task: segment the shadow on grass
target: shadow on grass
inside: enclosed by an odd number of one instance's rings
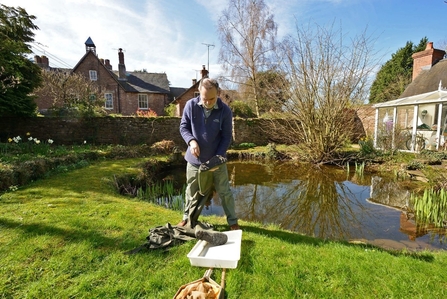
[[[82,228],[76,229],[63,229],[43,224],[35,223],[26,224],[16,221],[12,221],[4,218],[0,218],[0,227],[9,229],[20,230],[31,236],[42,236],[49,235],[57,237],[61,237],[70,242],[89,242],[96,248],[105,248],[116,249],[122,251],[128,250],[133,246],[140,245],[137,240],[133,241],[132,239],[127,240],[120,238],[112,238],[106,237],[100,233],[90,230],[83,230]]]
[[[350,243],[346,241],[327,241],[320,239],[285,231],[275,230],[269,230],[261,228],[255,227],[244,226],[243,231],[249,232],[269,237],[269,238],[282,240],[292,244],[306,244],[314,246],[321,246],[332,243],[337,243],[348,247],[352,247],[373,250],[384,252],[397,257],[408,257],[427,262],[433,262],[435,258],[431,253],[427,252],[410,252],[403,250],[396,250],[386,249],[376,246],[369,244],[356,244]],[[254,246],[253,241],[243,241],[243,245],[244,244],[249,247]]]
[[[142,245],[141,241],[130,239],[126,240],[121,238],[110,238],[92,230],[88,231],[77,229],[64,229],[37,223],[26,224],[16,221],[12,221],[4,218],[0,218],[0,227],[14,229],[19,229],[31,235],[52,235],[62,237],[68,241],[73,242],[77,242],[88,241],[97,248],[102,248],[106,247],[112,249],[116,249],[124,252]],[[314,246],[322,246],[331,243],[336,243],[351,247],[357,247],[374,250],[387,253],[397,257],[408,257],[427,262],[433,262],[434,258],[432,254],[425,252],[424,253],[395,250],[389,250],[372,245],[366,244],[354,244],[344,241],[327,241],[290,232],[277,230],[269,230],[256,227],[244,226],[243,231],[253,233],[288,242],[292,244],[306,244]],[[243,247],[242,252],[250,251],[254,244],[252,240],[242,240]],[[216,225],[215,227],[218,231],[227,229],[226,225]],[[144,250],[147,252],[153,250]]]

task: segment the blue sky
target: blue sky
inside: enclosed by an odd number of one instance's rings
[[[226,8],[228,0],[30,0],[1,0],[2,4],[9,6],[20,6],[26,9],[28,13],[37,17],[35,24],[41,29],[36,31],[34,49],[36,55],[47,55],[50,60],[50,65],[56,67],[74,67],[85,53],[85,42],[90,36],[96,45],[97,54],[100,58],[109,59],[114,69],[118,68],[118,48],[124,48],[126,69],[130,71],[145,69],[149,72],[165,72],[173,87],[190,87],[192,79],[199,77],[199,70],[208,63],[208,47],[204,44],[215,45],[209,47],[210,76],[216,76],[222,74],[218,59],[220,46],[217,33],[217,21],[222,10]],[[391,58],[391,54],[395,52],[409,41],[417,43],[425,36],[434,43],[434,47],[445,50],[447,43],[447,5],[441,0],[264,0],[271,9],[278,24],[278,38],[294,32],[295,23],[302,24],[316,23],[322,25],[329,25],[334,21],[341,26],[344,33],[355,35],[361,34],[365,30],[376,39],[374,47],[382,57],[383,62]]]

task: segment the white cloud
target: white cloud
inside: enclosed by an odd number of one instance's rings
[[[114,69],[118,67],[118,48],[124,48],[126,69],[129,71],[145,69],[150,72],[166,72],[173,86],[189,87],[192,79],[196,77],[196,70],[201,68],[203,64],[207,64],[207,47],[201,43],[213,43],[217,42],[214,25],[207,10],[200,3],[193,5],[188,1],[160,1],[148,0],[144,1],[102,0],[91,1],[85,0],[44,0],[38,1],[16,0],[4,0],[4,5],[24,7],[30,15],[34,15],[38,18],[33,22],[41,29],[36,31],[35,41],[39,43],[35,45],[36,54],[49,56],[50,65],[60,67],[74,67],[85,53],[85,42],[90,36],[96,47],[97,53],[100,58],[109,59]],[[217,62],[216,52],[210,52],[210,61]]]

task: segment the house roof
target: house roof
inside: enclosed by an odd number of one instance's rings
[[[443,86],[447,85],[447,59],[443,59],[439,61],[429,69],[421,71],[421,73],[411,82],[400,96],[399,98],[405,98],[416,95],[430,92],[438,89],[439,82],[442,82]]]
[[[415,95],[394,100],[376,104],[372,107],[379,108],[389,107],[404,106],[408,106],[422,104],[439,103],[443,102],[447,102],[447,89],[442,89],[439,83],[438,90],[433,91]]]
[[[180,87],[172,87],[170,88],[171,94],[171,95],[173,98],[177,98],[178,97],[188,90],[188,88]]]
[[[100,63],[122,87],[126,92],[132,92],[155,93],[162,93],[169,94],[170,92],[169,81],[168,81],[166,73],[158,73],[136,72],[126,72],[126,80],[120,80],[118,77],[118,71],[113,71],[109,70],[101,63]],[[92,55],[99,61],[100,61],[98,57],[91,51],[87,51],[86,53],[80,60],[73,69],[74,72],[82,63],[88,55]]]
[[[200,82],[200,80],[199,80],[189,88],[185,89],[184,92],[179,95],[170,103],[172,104],[176,104],[188,91],[193,90],[197,90]]]
[[[118,79],[125,91],[132,92],[158,93],[164,93],[169,94],[170,92],[169,81],[168,81],[166,73],[158,73],[136,72],[126,72],[126,77],[127,81]],[[114,71],[114,75],[117,76],[118,75],[118,71]]]
[[[417,105],[421,104],[425,104],[447,102],[447,89],[442,87],[447,85],[447,59],[442,59],[428,69],[422,70],[418,76],[410,83],[398,99],[372,105],[376,108]]]

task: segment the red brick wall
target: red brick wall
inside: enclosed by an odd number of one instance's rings
[[[357,110],[357,114],[360,120],[363,125],[363,128],[366,135],[370,137],[374,135],[375,117],[375,108],[374,108],[370,105],[366,106],[363,106]]]

